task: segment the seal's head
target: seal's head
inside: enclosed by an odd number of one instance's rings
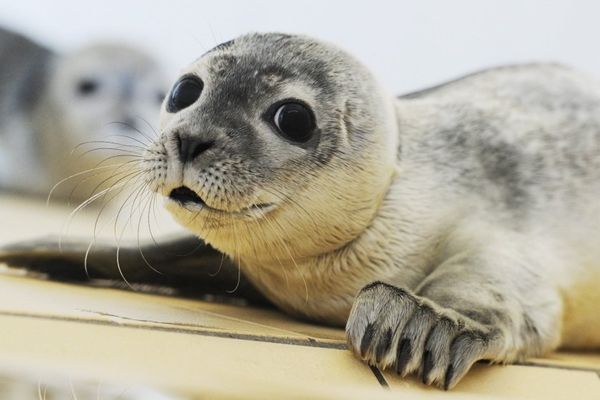
[[[82,142],[97,140],[106,140],[109,135],[124,134],[135,137],[139,134],[135,130],[149,130],[144,121],[154,124],[167,88],[165,78],[161,68],[151,57],[136,49],[128,46],[106,43],[90,45],[57,58],[53,67],[49,90],[46,95],[49,105],[50,117],[55,116],[56,121],[55,134],[60,136],[61,144],[70,149]]]
[[[145,137],[155,136],[151,128],[157,124],[157,117],[167,89],[163,70],[151,57],[136,49],[128,46],[107,43],[90,45],[70,53],[54,57],[48,73],[47,88],[40,100],[40,107],[36,123],[41,133],[38,144],[43,150],[40,157],[47,176],[47,185],[61,183],[52,190],[52,197],[65,197],[83,200],[107,186],[110,170],[105,167],[118,160],[124,161],[123,153],[130,154],[138,150],[151,140]],[[86,175],[63,182],[66,177],[79,175],[86,171]],[[40,192],[47,194],[51,187],[39,187]]]
[[[306,37],[280,34],[250,34],[217,46],[191,65],[173,86],[163,105],[160,137],[147,151],[144,166],[149,187],[167,197],[167,207],[179,222],[225,253],[247,260],[263,261],[315,256],[342,246],[355,238],[372,220],[389,185],[395,166],[397,131],[393,103],[363,66],[344,52],[330,45]]]

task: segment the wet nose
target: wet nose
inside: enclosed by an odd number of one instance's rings
[[[179,134],[177,137],[180,161],[183,163],[189,162],[195,160],[196,158],[214,145],[214,141],[210,140],[204,140],[201,138],[196,136],[186,135]]]

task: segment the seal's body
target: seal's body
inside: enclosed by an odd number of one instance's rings
[[[305,37],[276,34],[252,34],[217,47],[195,62],[174,86],[163,107],[161,136],[147,150],[141,166],[150,189],[167,197],[167,208],[182,225],[231,258],[227,275],[240,266],[246,278],[268,299],[290,313],[336,326],[345,324],[351,348],[363,359],[382,368],[394,367],[399,374],[420,373],[425,383],[451,388],[479,358],[506,363],[558,347],[600,347],[600,318],[596,310],[600,280],[600,205],[600,85],[571,69],[553,65],[530,65],[498,68],[395,99],[388,95],[362,65],[337,48]],[[26,246],[7,250],[2,258],[31,265],[31,260],[62,257],[51,246],[35,245],[36,253]],[[75,260],[87,246],[74,244],[68,258]],[[209,247],[204,247],[203,258],[215,252]],[[100,261],[96,270],[107,275]]]
[[[145,139],[137,130],[149,131],[144,121],[154,122],[165,91],[165,80],[161,70],[154,60],[137,50],[120,45],[96,44],[65,55],[59,54],[20,35],[0,28],[0,153],[0,188],[10,190],[47,196],[52,186],[65,177],[97,165],[107,154],[95,152],[84,157],[77,157],[88,150],[89,146],[71,156],[71,152],[83,142],[110,141],[113,145],[107,144],[103,147],[123,147],[113,143],[124,143],[128,146],[137,145]],[[68,194],[67,185],[61,187],[56,194]],[[74,195],[89,195],[89,190]],[[118,141],[127,136],[135,138]]]

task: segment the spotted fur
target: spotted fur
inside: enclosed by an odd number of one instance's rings
[[[504,67],[480,72],[441,86],[392,100],[360,64],[339,49],[305,37],[274,34],[251,34],[210,52],[186,70],[205,80],[205,90],[197,104],[178,114],[163,113],[162,137],[157,144],[167,152],[167,177],[149,179],[163,195],[183,184],[197,192],[213,208],[236,211],[262,201],[276,204],[268,214],[238,217],[186,209],[171,201],[167,207],[183,225],[242,264],[244,273],[274,303],[293,314],[331,324],[345,324],[350,346],[366,362],[404,374],[419,373],[425,383],[452,388],[479,358],[505,363],[546,352],[560,345],[600,346],[600,323],[591,295],[584,307],[575,310],[597,334],[586,344],[561,334],[573,316],[563,313],[563,302],[572,295],[570,289],[600,265],[597,243],[600,223],[600,86],[592,79],[566,67],[545,64]],[[312,148],[299,149],[278,138],[261,116],[270,103],[285,97],[298,97],[315,109],[320,139]],[[202,135],[218,143],[212,151],[190,165],[178,165],[172,145],[173,132],[182,130],[191,135]]]
[[[600,86],[595,80],[566,67],[545,64],[504,67],[481,72],[434,88],[398,98],[391,97],[359,62],[335,47],[303,36],[250,33],[209,52],[183,72],[204,80],[204,90],[196,102],[178,113],[162,112],[160,138],[149,148],[144,165],[149,188],[167,197],[166,207],[181,224],[240,265],[245,277],[278,307],[294,315],[332,325],[345,326],[350,349],[367,363],[405,374],[420,374],[424,383],[453,388],[478,359],[504,363],[543,354],[557,347],[600,348],[599,284],[600,280]],[[279,137],[265,113],[274,102],[291,98],[300,99],[313,109],[318,129],[314,142],[304,148]],[[199,157],[183,164],[178,156],[182,134],[213,144]],[[207,204],[199,207],[167,199],[171,191],[183,185],[197,193]]]

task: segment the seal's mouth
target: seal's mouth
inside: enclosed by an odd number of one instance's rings
[[[248,212],[253,212],[264,213],[274,208],[276,204],[268,203],[254,204],[248,207],[242,208],[241,210],[233,212],[219,209],[208,206],[202,198],[197,193],[186,186],[181,186],[172,190],[169,194],[169,199],[176,202],[185,207],[190,206],[194,206],[199,209],[204,209],[225,214],[244,214]]]
[[[169,195],[169,198],[183,205],[189,203],[198,204],[196,205],[206,206],[206,204],[198,194],[185,186],[181,186],[172,190]]]

